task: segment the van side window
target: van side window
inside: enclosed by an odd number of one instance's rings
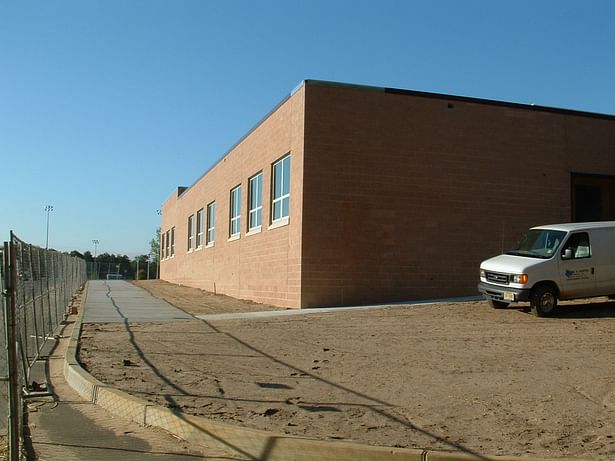
[[[576,233],[571,235],[561,251],[563,256],[567,250],[571,250],[572,259],[578,259],[587,258],[591,257],[591,250],[590,246],[588,233],[584,232],[580,233]]]

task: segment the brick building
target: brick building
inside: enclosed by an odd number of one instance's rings
[[[290,307],[335,306],[476,294],[479,261],[508,249],[522,231],[532,225],[583,220],[615,219],[615,116],[403,90],[357,86],[317,81],[305,81],[189,188],[179,188],[163,205],[161,279],[236,297]]]

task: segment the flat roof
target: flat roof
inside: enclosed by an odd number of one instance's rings
[[[414,96],[451,101],[455,101],[506,107],[535,111],[557,113],[561,114],[615,120],[615,115],[590,112],[586,111],[529,104],[511,102],[447,94],[395,88],[343,83],[323,80],[304,80],[304,84],[328,86],[343,87],[380,91],[385,93]]]
[[[510,102],[447,94],[395,88],[364,85],[322,80],[310,79],[305,79],[277,104],[249,130],[243,135],[215,162],[200,175],[190,186],[178,188],[177,197],[180,198],[184,192],[188,191],[202,179],[236,147],[243,141],[253,132],[270,116],[292,96],[303,87],[307,85],[314,86],[325,86],[345,88],[352,88],[370,91],[377,91],[390,94],[405,95],[450,101],[454,101],[522,109],[534,111],[555,113],[569,115],[603,119],[615,121],[615,115],[603,114],[576,110]]]

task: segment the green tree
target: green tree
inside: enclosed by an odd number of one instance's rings
[[[148,261],[150,261],[150,255],[140,255],[136,257],[132,263],[132,267],[136,279],[138,274],[138,280],[144,280],[148,278],[151,278],[151,269],[150,272],[150,276],[148,277],[147,273],[148,265]],[[139,271],[137,273],[137,266]],[[137,264],[138,261],[138,265]]]
[[[161,233],[161,229],[159,226],[156,230],[155,236],[154,238],[150,240],[150,249],[151,253],[153,256],[153,261],[157,264],[158,264],[160,255],[160,245]]]

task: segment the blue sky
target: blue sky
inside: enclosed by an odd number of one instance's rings
[[[146,253],[160,218],[155,212],[178,185],[190,185],[303,79],[317,79],[409,89],[615,114],[615,2],[611,0],[456,1],[328,0],[191,1],[121,0],[32,1],[0,0],[0,240],[7,239],[10,228],[26,241],[45,246],[45,204],[52,204],[49,245],[60,250],[93,250],[92,238],[101,240],[97,251],[133,255]]]

